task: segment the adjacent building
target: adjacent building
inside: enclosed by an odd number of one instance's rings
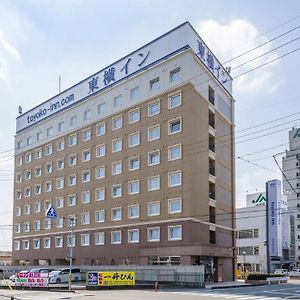
[[[39,264],[46,261],[50,265],[67,264],[68,246],[74,245],[73,263],[106,265],[123,264],[156,265],[205,265],[206,277],[213,276],[215,280],[234,280],[234,230],[235,226],[234,171],[234,102],[231,92],[232,79],[190,24],[186,22],[79,83],[17,117],[15,144],[15,159],[13,263]],[[45,212],[52,204],[58,215],[57,219],[45,218]],[[75,219],[74,237],[71,241],[69,221]]]

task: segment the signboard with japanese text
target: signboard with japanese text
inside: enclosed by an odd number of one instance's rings
[[[17,118],[17,122],[16,131],[19,132],[28,127],[66,108],[111,86],[156,64],[167,58],[187,49],[192,49],[195,55],[204,66],[206,70],[212,74],[220,84],[231,94],[231,84],[232,78],[199,36],[190,23],[186,22],[163,35],[98,72],[59,94],[27,112]]]
[[[281,182],[278,180],[271,180],[266,183],[267,199],[268,224],[268,241],[269,255],[272,256],[278,257],[282,256],[282,235],[281,212]]]
[[[111,272],[89,272],[88,275],[88,282],[87,282],[89,286],[97,286],[101,287],[114,286],[131,286],[135,285],[135,272],[129,271],[113,271]]]
[[[35,272],[31,273],[17,273],[16,275],[15,282],[15,286],[30,287],[48,287],[49,279],[48,273],[44,273]]]

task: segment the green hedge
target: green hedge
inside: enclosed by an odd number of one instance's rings
[[[249,274],[247,278],[249,280],[266,280],[266,278],[271,277],[285,277],[285,275],[281,274],[268,274],[252,273],[254,274]]]

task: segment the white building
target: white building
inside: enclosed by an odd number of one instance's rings
[[[236,228],[237,266],[241,271],[245,270],[249,272],[267,272],[267,225],[266,192],[257,192],[259,193],[249,194],[246,197],[246,207],[236,209]],[[278,215],[280,219],[279,225],[281,229],[277,232],[282,232],[280,239],[282,247],[279,251],[283,253],[281,257],[272,257],[270,262],[272,271],[283,266],[289,268],[289,254],[290,242],[289,217],[286,213],[287,203],[286,198],[283,194],[279,204]]]

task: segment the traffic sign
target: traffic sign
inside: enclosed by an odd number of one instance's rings
[[[50,205],[45,214],[46,217],[51,218],[57,218],[58,216],[53,206],[54,205]]]

